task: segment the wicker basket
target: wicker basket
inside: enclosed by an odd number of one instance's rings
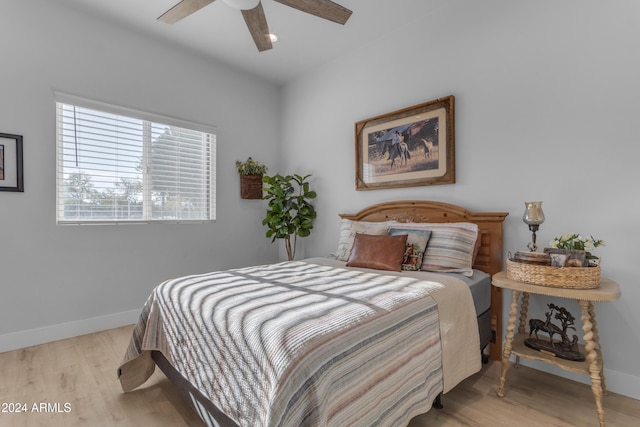
[[[507,262],[507,278],[526,283],[550,287],[573,289],[594,289],[600,287],[600,275],[601,271],[600,266],[579,268],[575,267],[555,267],[538,265],[521,263],[508,259]]]
[[[240,195],[242,199],[262,199],[263,195],[263,183],[262,181],[263,175],[257,174],[240,174]]]

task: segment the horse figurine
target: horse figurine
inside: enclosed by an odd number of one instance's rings
[[[548,304],[550,311],[545,313],[546,320],[534,319],[529,319],[529,328],[530,326],[529,338],[524,340],[524,344],[529,347],[536,350],[550,353],[558,357],[575,361],[585,361],[585,356],[579,350],[577,334],[572,335],[572,341],[567,333],[568,329],[576,329],[573,325],[574,318],[565,308],[555,306],[555,304]],[[555,319],[561,320],[562,328],[550,322],[554,312],[556,312]],[[538,334],[539,331],[549,334],[549,341],[539,339]],[[554,335],[559,335],[562,339],[558,341],[553,340]],[[535,334],[535,338],[530,337]]]
[[[551,345],[554,345],[553,335],[558,334],[562,336],[564,342],[564,337],[566,336],[560,328],[554,324],[550,322],[552,312],[545,313],[546,321],[544,321],[537,319],[530,319],[529,323],[530,329],[529,337],[532,333],[536,335],[536,339],[539,339],[537,332],[540,331],[548,333],[549,335]]]

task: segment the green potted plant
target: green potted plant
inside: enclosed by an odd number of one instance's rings
[[[236,170],[240,175],[240,194],[242,199],[262,199],[263,191],[262,179],[267,170],[265,165],[255,161],[250,157],[244,162],[236,161]]]
[[[272,176],[264,176],[262,181],[266,184],[264,200],[268,200],[268,206],[265,217],[261,224],[267,226],[266,237],[271,238],[273,243],[276,239],[284,239],[288,260],[292,261],[295,257],[297,238],[309,236],[313,226],[313,221],[317,215],[315,209],[309,201],[316,198],[316,192],[310,189],[308,179],[311,175],[301,176],[296,174],[284,176],[279,174]]]

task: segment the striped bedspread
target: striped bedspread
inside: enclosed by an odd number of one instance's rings
[[[443,391],[443,370],[438,305],[430,293],[442,288],[443,284],[400,275],[385,275],[371,271],[343,268],[306,262],[287,262],[184,277],[167,281],[154,290],[145,305],[119,372],[122,389],[129,391],[142,384],[154,370],[149,350],[161,350],[171,364],[220,409],[240,426],[405,426],[412,417],[429,410],[436,395]],[[472,349],[479,360],[479,345]],[[476,321],[472,303],[470,309]]]

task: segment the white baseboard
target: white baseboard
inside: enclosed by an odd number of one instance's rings
[[[640,377],[635,376],[617,371],[607,369],[605,363],[605,377],[607,390],[618,394],[633,398],[633,399],[640,400]]]
[[[604,372],[607,390],[611,392],[635,399],[640,400],[640,378],[626,373],[609,369],[606,366],[606,360]],[[560,368],[546,363],[528,360],[521,358],[520,361],[521,365],[527,366],[539,370],[563,377],[584,384],[591,385],[591,383],[589,375],[566,371]],[[507,382],[509,377],[507,373]]]
[[[134,310],[69,322],[38,328],[14,332],[8,334],[0,335],[0,353],[59,340],[109,329],[133,324],[137,321],[140,314],[140,309]]]

